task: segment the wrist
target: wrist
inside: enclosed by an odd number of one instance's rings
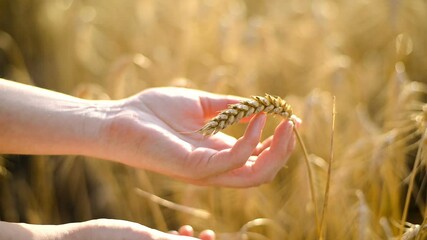
[[[153,135],[152,129],[157,127],[157,120],[153,115],[149,108],[143,102],[136,98],[131,97],[121,100],[111,101],[99,108],[103,113],[102,125],[97,127],[99,130],[96,145],[89,154],[91,156],[117,162],[135,167],[147,169],[153,166],[153,159],[147,150],[153,147],[150,143],[150,139]]]
[[[75,147],[74,154],[105,158],[110,154],[108,153],[109,147],[109,140],[107,132],[110,127],[111,123],[122,110],[122,106],[121,101],[106,101],[88,100],[85,101],[83,110],[79,110],[76,114],[80,116],[77,118],[81,120],[80,124],[76,125],[80,128],[75,136],[81,139],[77,139]]]

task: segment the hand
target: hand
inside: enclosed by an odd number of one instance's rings
[[[222,133],[209,137],[193,132],[203,126],[204,122],[226,108],[228,104],[237,102],[239,98],[180,88],[153,88],[127,99],[112,101],[89,101],[50,91],[0,79],[0,126],[0,153],[19,154],[72,154],[92,156],[115,161],[182,179],[193,184],[238,187],[255,186],[272,180],[289,157],[294,147],[294,136],[292,132],[292,124],[288,121],[283,121],[277,128],[273,136],[260,143],[260,137],[266,118],[265,114],[259,114],[252,118],[243,137],[237,139]]]
[[[11,239],[22,240],[26,239],[43,240],[51,240],[55,239],[68,240],[80,239],[103,240],[119,239],[126,240],[197,240],[193,237],[193,229],[189,226],[183,226],[177,233],[166,233],[146,227],[137,223],[122,220],[104,219],[97,219],[84,222],[64,224],[62,225],[40,225],[16,223],[0,222],[0,239]],[[215,234],[209,230],[205,230],[200,235],[200,240],[215,240]]]
[[[273,136],[260,143],[261,134],[266,118],[265,114],[259,114],[252,118],[243,137],[238,140],[228,135],[221,133],[209,137],[193,132],[202,126],[206,120],[214,116],[217,112],[226,108],[230,104],[240,100],[236,97],[218,95],[196,90],[177,88],[153,88],[121,101],[109,109],[121,109],[115,111],[107,121],[105,125],[105,136],[101,136],[101,145],[105,152],[99,153],[100,157],[121,162],[129,165],[154,171],[200,185],[214,185],[234,187],[245,187],[254,186],[271,181],[289,157],[295,146],[292,122],[284,121],[277,127]]]
[[[64,240],[71,239],[82,239],[105,240],[115,239],[132,240],[149,240],[153,239],[160,240],[197,240],[193,236],[193,230],[191,226],[186,225],[180,228],[178,232],[165,233],[136,223],[122,220],[104,219],[98,219],[80,223],[67,224],[63,225],[62,229],[66,229],[66,234]],[[200,235],[200,240],[215,240],[215,234],[210,230],[205,230]]]

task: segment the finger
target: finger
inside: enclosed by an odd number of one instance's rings
[[[257,155],[259,155],[261,152],[270,147],[271,144],[274,136],[271,136],[265,140],[260,144],[258,145],[254,154]],[[293,117],[293,121],[295,124],[296,129],[297,127],[298,129],[302,122],[302,120],[301,119],[295,116]],[[295,146],[295,141],[291,141],[291,144],[292,142]],[[292,149],[294,148],[293,146]]]
[[[192,175],[197,174],[202,178],[226,172],[244,165],[245,163],[254,151],[260,140],[263,128],[265,124],[266,118],[265,114],[259,114],[254,118],[252,119],[247,128],[243,137],[242,137],[236,142],[232,148],[226,149],[220,151],[212,150],[214,149],[199,148],[190,153],[188,159],[189,165],[198,170],[197,173],[191,172]],[[197,167],[193,164],[197,162]]]
[[[270,151],[278,157],[282,159],[283,159],[285,155],[287,155],[289,150],[287,146],[289,142],[293,142],[294,140],[293,130],[294,124],[290,121],[284,120],[276,129],[271,144]]]
[[[255,184],[260,184],[269,182],[273,180],[277,173],[285,164],[294,149],[294,141],[293,126],[292,122],[288,121],[283,121],[276,129],[269,148],[260,153],[256,162],[252,167],[252,177],[251,181]]]
[[[294,151],[296,144],[296,137],[294,133],[292,133],[288,142],[288,151],[292,151],[290,152]],[[298,128],[299,126],[299,124],[296,124],[292,127],[294,128]],[[293,128],[292,130],[294,130]]]
[[[263,151],[269,147],[270,147],[273,137],[274,136],[271,136],[269,137],[261,143],[259,144],[258,145],[254,153],[254,155],[258,155]]]
[[[208,182],[212,185],[217,185],[231,187],[248,187],[255,186],[272,181],[277,173],[281,168],[289,157],[293,149],[291,145],[288,144],[289,141],[294,141],[292,130],[292,124],[285,121],[280,124],[276,129],[270,147],[261,152],[258,157],[252,156],[252,161],[248,161],[246,165],[236,170],[212,177],[204,181]]]
[[[193,226],[188,225],[184,225],[180,227],[178,231],[179,235],[186,236],[193,236],[194,232],[193,228],[191,227]]]
[[[199,235],[199,238],[202,240],[215,240],[215,232],[211,230],[206,230],[202,231]]]
[[[230,165],[221,172],[230,170],[243,165],[247,161],[254,151],[260,140],[263,128],[265,124],[266,118],[265,114],[260,114],[252,120],[249,124],[245,132],[244,136],[239,139],[232,148],[224,151],[220,151],[212,157],[211,162],[213,164],[224,162]]]
[[[298,117],[295,115],[294,114],[291,118],[291,119],[295,124],[295,125],[298,129],[302,123],[302,120]]]
[[[243,188],[257,186],[261,184],[261,182],[257,182],[253,174],[253,166],[256,161],[257,156],[251,156],[250,158],[244,166],[237,169],[204,179],[194,183],[196,184],[207,185],[227,187],[238,188]]]

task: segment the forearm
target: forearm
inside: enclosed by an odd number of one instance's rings
[[[21,224],[17,223],[13,223],[3,222],[0,221],[0,239],[9,240],[13,240],[11,239],[17,240],[32,239],[32,233]]]
[[[78,240],[82,239],[101,240],[117,239],[138,240],[150,240],[155,239],[159,240],[186,239],[196,239],[172,235],[132,222],[120,220],[106,219],[97,219],[84,222],[71,223],[59,225],[44,225],[17,223],[0,222],[0,239],[5,240]]]
[[[102,128],[103,119],[105,119],[107,113],[102,102],[89,101],[47,90],[0,79],[0,153],[17,154],[90,154],[90,150],[97,144],[99,133]]]
[[[71,231],[65,227],[67,225],[56,225],[58,226],[50,225],[37,225],[21,223],[12,223],[0,221],[0,239],[5,240],[47,240],[62,239],[66,239]]]

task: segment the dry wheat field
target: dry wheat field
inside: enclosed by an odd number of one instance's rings
[[[427,214],[427,160],[422,151],[426,143],[427,97],[427,1],[380,0],[376,1],[316,0],[180,0],[0,0],[0,77],[46,88],[89,99],[119,99],[151,87],[164,86],[178,86],[246,97],[269,94],[282,97],[303,121],[298,131],[307,151],[305,155],[300,144],[273,182],[255,188],[237,189],[193,186],[153,173],[105,161],[78,156],[18,156],[6,155],[0,157],[0,220],[34,223],[55,224],[99,218],[113,218],[129,220],[165,231],[187,224],[193,225],[197,231],[208,228],[215,230],[219,239],[424,239]],[[271,135],[281,118],[269,115],[263,137]],[[246,124],[233,124],[222,131],[237,137],[241,136]]]

